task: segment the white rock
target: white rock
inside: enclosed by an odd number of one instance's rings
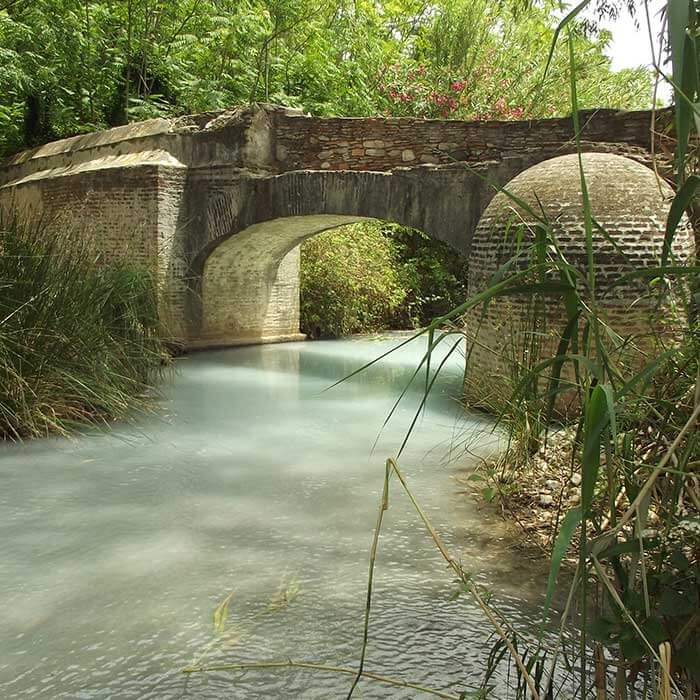
[[[550,490],[556,490],[560,488],[560,482],[557,480],[547,480],[545,483],[546,488]]]
[[[543,506],[547,507],[552,505],[554,500],[552,496],[547,494],[541,494],[539,500],[540,505]]]
[[[575,486],[579,486],[581,484],[582,478],[580,474],[578,473],[573,473],[570,479],[571,483]]]

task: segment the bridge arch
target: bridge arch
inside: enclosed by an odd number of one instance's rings
[[[230,345],[302,339],[299,329],[299,294],[300,244],[306,239],[323,231],[368,219],[361,217],[320,214],[314,215],[285,217],[252,225],[239,233],[226,239],[212,251],[203,264],[201,279],[201,323],[194,346]]]
[[[189,347],[244,344],[299,339],[299,245],[306,238],[334,227],[369,219],[392,221],[418,230],[446,244],[469,260],[472,238],[482,214],[498,189],[520,173],[553,156],[546,148],[523,156],[466,167],[464,163],[396,169],[389,172],[343,171],[294,171],[272,176],[247,179],[208,194],[200,223],[192,228],[187,307]],[[587,151],[605,151],[605,144],[591,144]]]
[[[210,198],[190,267],[188,310],[190,347],[271,342],[301,338],[299,330],[299,245],[304,239],[331,228],[370,219],[390,221],[421,230],[431,237],[446,243],[464,256],[469,248],[470,234],[484,205],[485,182],[463,168],[414,168],[386,173],[298,171],[252,181],[252,191],[242,194],[238,185],[230,192],[220,191]]]

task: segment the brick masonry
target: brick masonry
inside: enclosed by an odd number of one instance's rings
[[[428,120],[318,118],[274,106],[259,107],[151,121],[60,141],[19,154],[0,166],[0,209],[28,218],[42,217],[53,225],[79,228],[94,240],[96,249],[111,258],[125,256],[149,266],[159,280],[162,315],[173,338],[193,347],[298,338],[298,244],[305,238],[328,228],[366,218],[386,219],[423,230],[466,256],[472,256],[472,236],[497,187],[538,163],[574,151],[572,119],[501,123]],[[623,155],[649,165],[650,112],[623,113],[606,110],[581,114],[585,151]],[[671,116],[665,111],[656,116],[659,130]]]
[[[588,293],[588,268],[578,156],[569,155],[547,160],[518,175],[508,184],[508,191],[549,222],[560,253],[581,275],[577,284],[589,306],[604,318],[610,330],[627,341],[617,349],[608,334],[602,339],[619,367],[637,365],[642,358],[653,358],[668,344],[674,342],[684,324],[683,308],[672,288],[664,304],[637,279],[621,283],[622,276],[637,270],[660,265],[666,220],[673,193],[669,185],[658,181],[653,171],[629,159],[611,154],[589,153],[582,157],[593,217],[608,234],[593,230],[595,295]],[[473,347],[471,362],[478,371],[468,371],[467,396],[474,403],[483,403],[491,408],[509,397],[516,377],[544,357],[553,357],[568,320],[561,295],[553,295],[537,300],[524,295],[493,300],[485,313],[481,307],[470,312],[464,321]],[[519,250],[527,250],[533,242],[538,221],[504,194],[497,194],[485,210],[474,235],[470,262],[469,293],[473,295],[487,288],[495,272]],[[694,256],[693,231],[685,218],[674,237],[672,251],[674,264],[688,264]],[[531,256],[522,255],[512,271],[525,270],[532,261]],[[561,396],[557,406],[565,413],[572,393]],[[573,380],[572,364],[567,363],[561,377]],[[582,314],[581,330],[586,321]]]

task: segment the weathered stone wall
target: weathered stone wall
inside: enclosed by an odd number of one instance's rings
[[[570,118],[519,123],[430,121],[395,119],[324,119],[305,116],[297,110],[267,107],[198,115],[169,120],[161,119],[67,139],[19,154],[0,167],[0,209],[29,217],[41,216],[53,226],[72,226],[85,231],[106,257],[126,256],[149,267],[159,279],[162,316],[173,337],[191,346],[298,338],[298,257],[293,248],[307,236],[336,225],[365,218],[387,219],[422,230],[469,256],[473,231],[497,188],[537,162],[575,150]],[[601,112],[582,115],[584,150],[620,153],[648,163],[650,113]]]
[[[185,168],[168,157],[147,152],[139,155],[125,155],[85,162],[69,168],[60,168],[29,175],[0,189],[0,210],[27,221],[42,220],[46,230],[68,230],[91,240],[99,257],[105,260],[126,259],[149,270],[158,281],[165,325],[175,338],[186,332],[180,310],[184,309],[182,274],[186,268],[181,252],[178,256],[177,220],[179,216],[185,178]]]
[[[140,263],[149,263],[156,260],[155,239],[154,233],[158,226],[158,167],[143,166],[137,169],[116,166],[106,169],[81,171],[55,177],[27,180],[17,183],[15,187],[0,189],[0,200],[4,209],[12,211],[21,218],[28,218],[39,212],[48,225],[55,228],[67,228],[85,232],[85,236],[99,236],[96,247],[106,258],[126,257]]]
[[[388,118],[334,118],[318,119],[292,113],[279,112],[274,114],[276,157],[279,169],[386,170],[423,164],[442,164],[458,161],[478,162],[526,155],[529,151],[554,150],[572,140],[574,135],[571,118],[536,120],[521,122],[469,122]],[[582,140],[593,142],[606,142],[649,149],[651,117],[649,112],[620,112],[612,110],[581,112]],[[668,118],[668,112],[661,112],[657,117],[657,127],[661,128]]]

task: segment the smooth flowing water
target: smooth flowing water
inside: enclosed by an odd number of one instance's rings
[[[53,439],[0,447],[0,694],[1,698],[344,698],[351,677],[296,669],[182,674],[186,665],[293,659],[355,667],[360,651],[369,550],[381,491],[385,457],[395,454],[414,415],[421,387],[410,393],[371,450],[385,417],[419,360],[425,344],[414,343],[349,381],[324,392],[328,386],[399,341],[394,337],[380,341],[364,339],[243,348],[192,355],[177,361],[177,372],[155,415],[72,440]],[[465,599],[449,600],[455,584],[397,483],[393,483],[378,559],[366,670],[456,692],[478,684],[490,643],[491,628],[475,605]],[[453,397],[459,394],[462,358],[456,353],[449,359],[400,462],[414,491],[446,541],[484,583],[494,587],[500,607],[527,625],[536,619],[527,598],[535,587],[510,547],[499,521],[466,496],[456,477],[497,444],[487,419],[465,415]],[[420,697],[419,692],[363,681],[357,697]],[[228,606],[213,621],[216,608],[230,595]]]

